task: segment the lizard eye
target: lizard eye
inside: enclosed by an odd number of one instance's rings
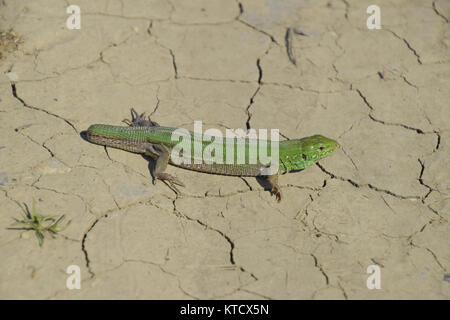
[[[302,154],[302,158],[303,160],[307,160],[307,158],[305,154]]]
[[[323,151],[324,149],[324,147],[322,146],[318,148],[320,149],[318,150]]]

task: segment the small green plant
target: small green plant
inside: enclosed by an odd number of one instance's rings
[[[66,229],[70,224],[71,220],[67,222],[65,226],[60,226],[60,223],[64,220],[65,216],[63,215],[56,219],[56,216],[47,216],[41,215],[36,212],[36,206],[35,199],[33,199],[31,213],[25,204],[26,210],[26,214],[24,214],[24,219],[21,220],[14,218],[16,225],[22,225],[18,228],[11,228],[9,229],[28,230],[34,230],[40,246],[42,246],[44,241],[44,234],[46,233],[50,234],[53,238],[60,232]]]

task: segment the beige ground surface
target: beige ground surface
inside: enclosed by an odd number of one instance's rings
[[[4,44],[0,66],[0,298],[45,298],[310,299],[450,298],[450,230],[448,222],[450,215],[450,0],[342,1],[270,0],[148,0],[47,1],[3,0],[0,4],[0,30],[13,30],[19,46]],[[171,167],[167,170],[187,184],[179,197],[163,183],[152,185],[146,161],[141,156],[93,145],[83,140],[79,133],[93,123],[119,124],[129,113],[129,106],[152,114],[154,120],[167,126],[191,126],[194,120],[202,120],[207,126],[223,128],[279,128],[285,137],[296,138],[319,133],[338,140],[343,147],[318,165],[280,178],[284,200],[279,204],[254,180],[201,174]],[[46,240],[40,248],[33,233],[7,229],[34,197],[40,214],[65,214],[73,223],[59,238]],[[81,269],[82,290],[66,290],[66,267],[77,264]],[[375,2],[381,7],[382,30],[368,30],[366,8]],[[66,29],[67,5],[76,3],[81,9],[81,30]],[[366,285],[369,265],[381,267],[381,289],[369,290]],[[305,35],[293,34],[290,42],[295,65],[288,59],[285,36],[287,28],[296,28]]]

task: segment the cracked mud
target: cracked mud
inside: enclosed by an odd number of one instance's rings
[[[271,299],[333,299],[450,298],[449,268],[450,160],[450,6],[448,1],[380,1],[382,30],[366,29],[366,9],[372,2],[351,0],[309,1],[158,0],[129,2],[119,0],[79,1],[82,23],[80,31],[65,28],[67,1],[3,1],[0,5],[0,30],[11,30],[22,40],[1,53],[0,68],[0,222],[0,298],[26,298]],[[254,179],[201,174],[171,167],[167,170],[187,184],[178,196],[163,183],[152,184],[147,161],[137,154],[91,145],[79,136],[92,123],[120,124],[131,106],[152,116],[160,125],[191,128],[194,120],[202,120],[206,128],[278,128],[285,140],[319,133],[338,140],[342,148],[316,166],[279,178],[285,199],[279,204]],[[6,229],[34,197],[41,213],[64,215],[73,222],[61,237],[47,241],[41,249],[31,235]],[[81,267],[82,290],[66,290],[66,268],[73,264]],[[381,270],[381,290],[369,290],[366,285],[368,265],[378,265]]]

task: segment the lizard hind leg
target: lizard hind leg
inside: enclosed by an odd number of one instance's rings
[[[152,172],[153,180],[153,184],[155,184],[155,178],[162,181],[166,181],[170,186],[172,188],[179,194],[181,193],[176,186],[176,185],[184,187],[185,186],[180,180],[173,176],[169,174],[164,172],[167,167],[168,162],[170,157],[169,152],[165,146],[158,144],[150,144],[147,148],[146,154],[155,158],[156,156],[156,161],[155,166]]]
[[[159,124],[158,123],[151,120],[150,116],[147,117],[148,119],[145,118],[145,112],[138,114],[134,108],[130,108],[131,116],[131,120],[129,119],[125,119],[121,121],[127,124],[127,125],[136,127],[137,126],[146,126],[150,127],[155,126],[159,126]]]
[[[267,180],[271,188],[271,193],[275,195],[278,202],[282,201],[281,200],[281,192],[280,188],[278,184],[278,174],[273,174],[275,175],[271,175],[267,176]]]

